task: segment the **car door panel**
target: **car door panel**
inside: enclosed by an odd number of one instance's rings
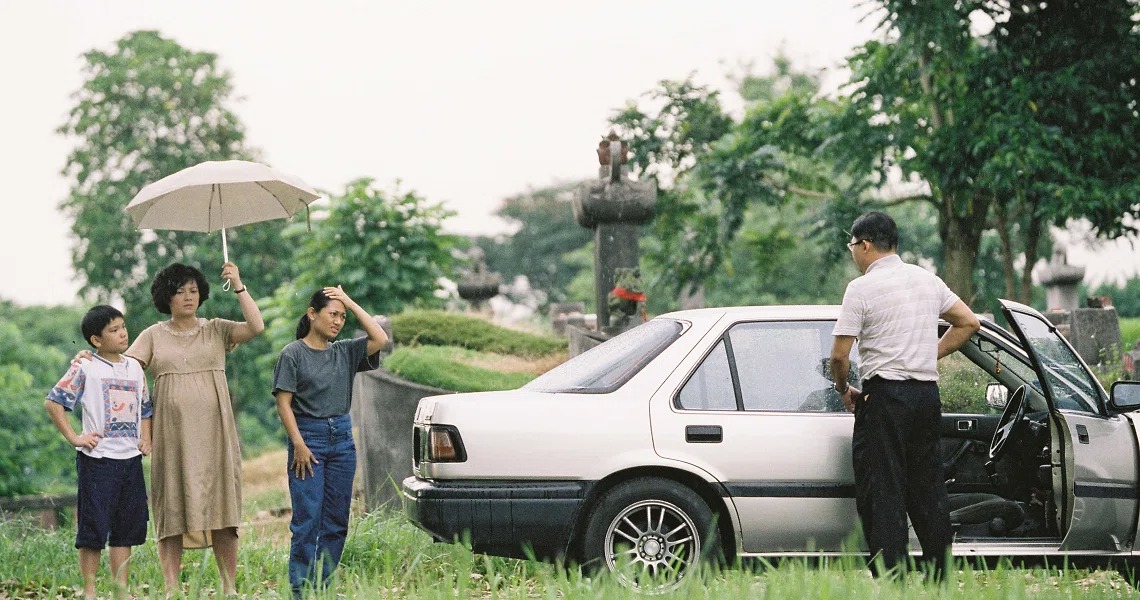
[[[751,333],[733,342],[729,334],[711,342],[696,360],[683,364],[650,404],[655,449],[660,456],[696,465],[714,475],[737,508],[743,550],[748,553],[813,550],[838,551],[851,536],[856,524],[851,448],[852,414],[835,410],[838,396],[828,392],[833,386],[822,371],[823,346],[830,346],[832,321],[788,324],[789,332],[782,331],[778,323],[740,324]],[[785,390],[776,394],[782,410],[743,410],[758,390]],[[798,346],[785,354],[750,337],[764,334],[776,335],[776,343],[811,343],[810,353]],[[794,380],[796,368],[785,368],[785,359],[807,371]],[[779,368],[767,370],[776,360]]]
[[[1110,416],[1105,411],[1105,393],[1084,362],[1050,322],[1032,308],[1002,299],[1002,311],[1033,362],[1053,412],[1053,459],[1055,500],[1061,508],[1059,525],[1063,535],[1061,551],[1119,551],[1131,548],[1136,529],[1138,452],[1136,433],[1130,419],[1124,415]]]
[[[1133,425],[1126,416],[1104,417],[1061,410],[1058,416],[1064,425],[1065,465],[1066,472],[1072,474],[1066,522],[1067,532],[1061,545],[1061,550],[1076,550],[1095,549],[1120,551],[1131,549],[1136,528],[1137,489],[1136,484],[1136,450]]]
[[[940,432],[944,470],[948,493],[990,492],[993,486],[985,466],[988,456],[988,448],[1001,415],[959,414],[943,414],[941,421]]]

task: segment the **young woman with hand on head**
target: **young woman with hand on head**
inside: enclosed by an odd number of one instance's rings
[[[288,436],[288,478],[293,511],[290,528],[292,536],[288,573],[295,597],[301,593],[303,586],[326,582],[339,562],[347,534],[353,483],[356,467],[356,454],[349,415],[354,377],[360,371],[379,367],[378,351],[388,342],[388,337],[377,321],[338,287],[327,287],[315,292],[297,326],[296,339],[282,350],[275,366],[273,388],[279,414]],[[346,320],[348,311],[355,316],[367,335],[354,339],[335,341]]]

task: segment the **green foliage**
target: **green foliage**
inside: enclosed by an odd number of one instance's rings
[[[493,237],[478,237],[475,241],[485,252],[488,270],[502,274],[507,282],[517,275],[526,275],[532,288],[544,292],[548,301],[557,302],[573,300],[568,291],[570,283],[584,269],[580,264],[563,262],[562,256],[587,244],[592,238],[592,231],[580,226],[573,218],[571,200],[574,188],[580,183],[574,182],[530,191],[505,199],[496,214],[518,228],[513,234]]]
[[[1123,232],[1125,215],[1134,215],[1138,181],[1130,168],[1140,155],[1133,141],[1138,122],[1136,73],[1140,67],[1140,33],[1131,25],[1136,6],[1126,0],[1098,3],[1094,11],[1074,4],[1054,3],[1013,8],[993,2],[917,3],[900,0],[881,0],[871,3],[882,16],[883,40],[868,41],[849,60],[850,77],[844,109],[826,149],[855,179],[876,173],[875,186],[887,185],[892,169],[899,168],[905,181],[926,181],[930,193],[916,198],[937,206],[944,257],[944,279],[961,297],[976,304],[974,277],[984,230],[992,228],[1008,235],[1000,241],[1007,296],[1019,282],[1018,298],[1029,302],[1028,282],[1046,223],[1062,225],[1069,219],[1088,218],[1104,236]],[[971,33],[972,16],[997,23],[990,33],[976,35]],[[1014,274],[1011,267],[1019,254],[1026,257],[1023,273]]]
[[[537,335],[503,328],[478,318],[436,311],[413,311],[391,316],[391,321],[394,341],[401,345],[420,345],[453,346],[483,352],[528,357],[542,357],[566,350],[566,342],[561,339]]]
[[[993,414],[1002,412],[989,406],[986,402],[986,391],[988,383],[995,380],[985,371],[981,369],[961,353],[956,352],[938,361],[939,378],[938,387],[944,413]]]
[[[281,285],[265,313],[270,329],[269,335],[273,348],[279,349],[293,340],[295,327],[313,292],[322,287],[340,285],[359,304],[372,314],[391,314],[413,307],[433,307],[443,304],[434,295],[439,279],[450,274],[454,260],[449,250],[458,243],[458,238],[441,233],[441,221],[452,215],[439,204],[431,204],[413,192],[385,192],[375,189],[371,179],[363,178],[349,183],[341,195],[331,197],[327,213],[314,219],[312,234],[307,234],[300,223],[286,232],[286,237],[296,245],[292,279]]]
[[[658,88],[647,93],[648,100],[662,106],[656,112],[645,112],[632,103],[610,120],[629,137],[631,150],[630,167],[639,178],[655,180],[658,188],[656,215],[652,225],[656,244],[647,245],[646,262],[670,266],[670,274],[664,278],[673,296],[682,290],[701,283],[716,269],[721,241],[719,208],[707,201],[699,191],[688,186],[686,176],[695,166],[700,156],[711,150],[713,144],[731,131],[734,123],[721,106],[718,92],[688,81],[662,81]],[[657,282],[649,279],[647,283],[651,290]],[[646,274],[655,271],[651,265]]]
[[[55,481],[72,481],[74,477],[74,451],[52,424],[43,405],[45,397],[52,387],[64,374],[68,365],[67,357],[56,348],[26,342],[20,326],[0,316],[0,338],[5,342],[0,347],[0,421],[3,425],[0,429],[0,497],[32,493]],[[79,427],[73,418],[73,427]]]
[[[1119,323],[1122,334],[1123,351],[1130,351],[1136,342],[1140,340],[1140,317],[1131,317],[1127,318],[1120,318]]]
[[[576,268],[576,274],[568,283],[566,287],[566,300],[583,302],[586,313],[595,312],[595,284],[594,257],[594,241],[590,240],[582,247],[566,253],[560,257],[560,262]],[[652,306],[652,295],[650,301]]]
[[[466,363],[482,359],[493,364],[494,356],[461,348],[436,346],[399,347],[383,361],[384,368],[401,377],[421,384],[458,392],[475,392],[516,389],[535,378],[535,374],[515,372],[503,372],[471,365]]]
[[[838,229],[822,229],[819,224],[837,222],[830,214],[855,215],[855,203],[841,201],[853,183],[837,175],[833,166],[817,151],[830,137],[829,124],[839,105],[818,95],[818,74],[795,71],[785,56],[776,57],[774,74],[761,77],[748,72],[738,80],[740,91],[749,103],[742,122],[734,122],[721,108],[716,93],[688,82],[666,82],[648,95],[663,107],[649,114],[631,106],[612,120],[632,136],[635,171],[657,181],[660,191],[653,238],[645,243],[645,275],[653,307],[654,296],[675,297],[684,290],[703,286],[710,303],[788,302],[793,298],[772,289],[781,264],[797,262],[799,267],[815,264],[813,281],[823,282],[832,273],[831,265],[845,265],[848,258],[832,248],[842,248]],[[796,301],[838,301],[814,283],[790,290]],[[792,256],[807,250],[809,257]],[[804,281],[801,270],[794,279]]]
[[[129,331],[135,335],[164,316],[155,311],[149,296],[150,278],[165,266],[177,260],[200,268],[214,287],[199,316],[243,320],[236,298],[220,291],[222,258],[220,234],[169,231],[137,232],[124,208],[142,187],[180,170],[208,160],[253,159],[257,153],[246,146],[244,127],[228,106],[234,100],[230,73],[218,67],[216,54],[187,49],[153,31],[135,31],[118,40],[110,53],[95,49],[84,54],[86,78],[60,131],[75,145],[63,173],[70,178],[70,195],[60,206],[72,219],[72,232],[77,242],[72,254],[73,268],[84,279],[80,294],[104,303],[121,297]],[[255,297],[271,293],[288,274],[291,251],[280,239],[284,221],[272,221],[229,230],[230,255],[242,270],[242,279]],[[266,338],[255,338],[227,357],[227,373],[236,407],[258,416],[268,395],[268,375],[257,367],[255,357],[271,352]],[[70,334],[78,324],[60,329]]]

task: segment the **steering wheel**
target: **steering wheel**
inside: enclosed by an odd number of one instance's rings
[[[1017,388],[1009,398],[1007,405],[999,421],[989,448],[988,456],[991,462],[999,459],[1008,449],[1010,439],[1014,437],[1015,431],[1021,429],[1026,409],[1025,390],[1024,385]]]

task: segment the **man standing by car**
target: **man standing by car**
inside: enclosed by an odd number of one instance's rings
[[[852,448],[857,508],[872,559],[872,573],[880,576],[879,565],[886,570],[906,567],[909,515],[923,550],[923,560],[932,564],[934,578],[943,580],[952,537],[939,441],[941,406],[937,384],[937,360],[958,350],[981,326],[970,308],[937,276],[920,267],[904,263],[897,254],[898,230],[894,220],[882,212],[867,212],[853,222],[849,247],[862,276],[853,280],[846,289],[836,327],[830,361],[831,375],[846,407],[855,414]],[[859,342],[859,358],[863,390],[848,386],[850,349],[857,338]],[[937,332],[939,316],[952,326],[939,340]]]

